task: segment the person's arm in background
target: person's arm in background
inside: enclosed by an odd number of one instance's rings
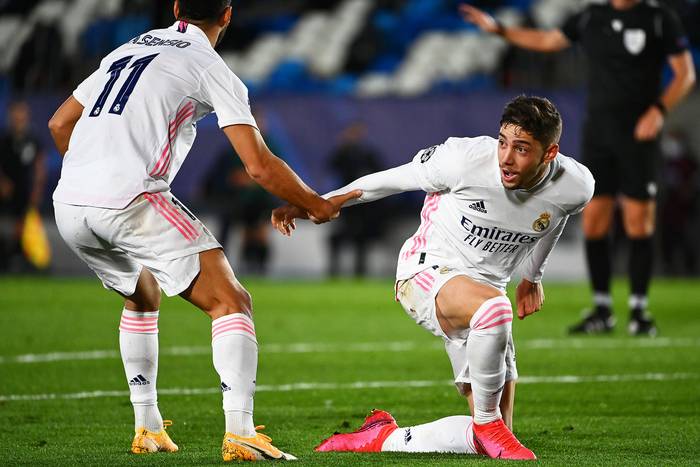
[[[327,200],[321,197],[304,183],[290,167],[268,149],[257,128],[243,124],[224,126],[224,132],[245,166],[246,171],[252,179],[272,194],[309,213],[315,222],[323,222],[333,219],[338,216],[340,208],[349,200],[359,197],[362,193],[358,191],[354,191],[333,197]]]
[[[564,49],[570,46],[570,41],[560,29],[544,30],[531,28],[509,27],[504,26],[498,22],[489,14],[475,7],[465,4],[460,4],[460,11],[465,21],[472,23],[485,32],[498,35],[502,37],[510,43],[516,46],[533,51],[544,52],[556,52]]]
[[[84,107],[75,97],[70,96],[57,110],[48,122],[50,132],[59,154],[63,157],[67,151],[71,135],[75,126],[83,111]]]
[[[667,85],[658,101],[654,104],[640,117],[635,128],[635,139],[642,141],[647,141],[656,139],[663,126],[665,114],[679,104],[687,95],[695,84],[696,80],[695,70],[692,57],[689,51],[685,51],[668,57],[668,62],[673,74],[673,79]]]

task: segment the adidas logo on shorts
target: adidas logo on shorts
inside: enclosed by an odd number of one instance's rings
[[[480,200],[469,205],[468,207],[479,212],[485,213],[489,212],[486,209],[485,204],[483,200]]]
[[[229,391],[232,389],[222,381],[221,384],[221,391],[224,392]]]

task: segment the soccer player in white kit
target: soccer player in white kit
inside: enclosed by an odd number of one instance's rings
[[[255,460],[271,458],[293,458],[274,447],[267,436],[257,432],[253,422],[253,403],[257,366],[257,345],[250,295],[238,282],[219,244],[203,224],[170,193],[170,185],[194,142],[197,121],[215,111],[218,122],[254,180],[270,192],[313,213],[317,223],[332,219],[349,196],[326,200],[305,185],[287,165],[269,151],[259,133],[249,106],[247,89],[214,50],[232,18],[231,0],[180,0],[174,2],[175,23],[171,28],[148,31],[118,48],[104,58],[98,70],[81,83],[50,120],[49,127],[57,147],[64,157],[61,177],[53,196],[57,226],[65,241],[108,287],[126,298],[120,324],[120,349],[135,415],[135,433],[131,450],[136,453],[179,450],[165,431],[157,403],[158,323],[161,288],[169,296],[180,295],[212,317],[213,364],[220,377],[226,426],[222,452],[224,460]]]
[[[327,195],[362,190],[362,196],[348,205],[376,200],[399,192],[419,190],[427,191],[418,231],[404,243],[399,255],[396,280],[396,298],[415,321],[433,334],[444,339],[458,389],[468,398],[472,417],[461,416],[444,418],[430,424],[399,430],[391,414],[375,410],[356,433],[333,435],[316,448],[320,451],[425,451],[479,453],[495,458],[516,459],[536,459],[535,455],[518,441],[511,432],[515,382],[517,378],[511,329],[513,310],[504,290],[517,266],[523,265],[523,278],[516,291],[517,315],[521,319],[539,310],[544,298],[541,280],[546,262],[569,217],[580,212],[593,195],[594,181],[587,168],[558,152],[562,125],[560,114],[551,102],[543,98],[519,96],[505,107],[498,137],[450,138],[442,144],[420,151],[410,163],[363,177]],[[273,210],[272,223],[282,233],[289,236],[295,227],[294,219],[308,217],[299,207],[286,206]]]

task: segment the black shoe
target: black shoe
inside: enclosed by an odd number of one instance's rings
[[[598,334],[609,333],[614,329],[615,319],[608,309],[597,308],[591,312],[579,323],[569,328],[569,334]]]
[[[642,316],[631,316],[628,326],[628,331],[631,336],[640,336],[657,337],[658,331],[653,318],[647,313]]]

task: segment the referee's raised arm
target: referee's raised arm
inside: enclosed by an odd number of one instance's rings
[[[489,33],[499,35],[512,44],[525,49],[541,52],[556,52],[564,49],[570,46],[570,42],[560,29],[543,30],[531,28],[507,27],[502,24],[489,14],[473,6],[466,4],[461,4],[459,9],[465,21],[473,23],[483,31]]]

